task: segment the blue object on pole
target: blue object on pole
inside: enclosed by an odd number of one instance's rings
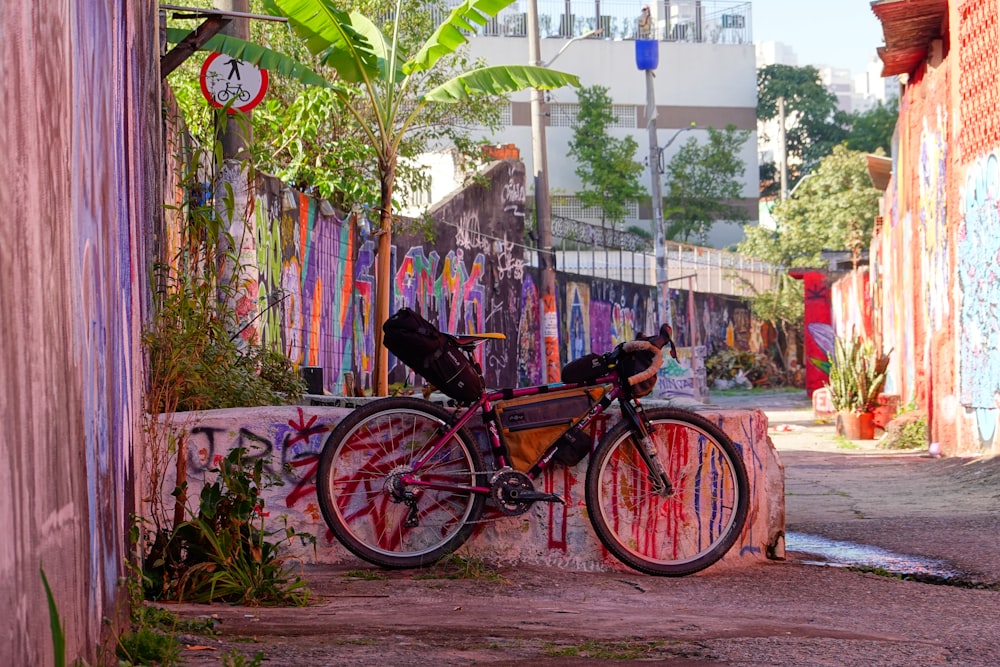
[[[637,68],[641,70],[655,70],[658,65],[658,40],[652,39],[639,39],[635,41],[635,52]]]

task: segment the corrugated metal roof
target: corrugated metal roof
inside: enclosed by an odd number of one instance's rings
[[[885,46],[878,47],[877,51],[883,63],[882,77],[912,73],[925,59],[931,42],[941,37],[946,31],[948,8],[948,0],[877,0],[871,3],[872,11],[882,24]]]

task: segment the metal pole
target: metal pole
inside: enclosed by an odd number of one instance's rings
[[[551,265],[552,236],[551,217],[547,171],[547,164],[545,118],[543,91],[533,87],[530,92],[530,99],[533,183],[535,190],[536,221],[540,248],[539,256],[542,281],[543,295],[554,294],[554,272]],[[542,66],[540,51],[540,39],[537,0],[528,0],[527,24],[530,65]]]
[[[657,306],[656,313],[658,324],[671,323],[667,283],[668,279],[667,262],[665,251],[665,232],[662,207],[662,192],[659,165],[659,152],[656,121],[657,117],[654,84],[654,71],[645,69],[647,106],[646,112],[649,141],[649,163],[651,178],[651,193],[655,240],[656,279],[657,285]]]
[[[252,125],[249,121],[242,124],[231,115],[227,115],[225,128],[221,138],[224,160],[249,160],[248,148],[252,140]],[[246,41],[250,38],[249,23],[248,18],[235,18],[221,30],[221,34],[233,36]],[[237,13],[249,13],[249,0],[214,0],[215,8],[225,11]]]
[[[785,101],[784,97],[779,97],[777,101],[778,107],[779,131],[780,171],[780,198],[783,202],[788,196],[787,142],[785,123],[786,120]]]

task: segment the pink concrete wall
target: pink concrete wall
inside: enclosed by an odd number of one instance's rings
[[[873,322],[876,336],[893,354],[888,391],[928,412],[931,442],[939,442],[945,455],[1000,454],[1000,324],[996,315],[1000,302],[998,259],[1000,255],[1000,111],[998,87],[983,82],[996,81],[1000,36],[997,0],[979,0],[961,3],[950,1],[948,29],[939,48],[909,76],[902,96],[893,154],[893,176],[884,199],[882,225],[875,230],[872,245]]]
[[[322,518],[316,497],[315,480],[319,454],[329,433],[350,407],[304,407],[233,409],[162,416],[178,431],[187,435],[190,498],[194,499],[211,465],[235,447],[246,447],[251,455],[265,458],[267,469],[280,477],[284,485],[273,487],[265,497],[265,515],[272,528],[280,528],[285,520],[298,530],[317,536],[317,550],[299,546],[297,550],[302,560],[332,563],[357,560],[336,542]],[[468,551],[496,562],[517,562],[585,570],[600,570],[625,568],[605,551],[592,531],[583,502],[587,460],[572,469],[556,466],[546,472],[537,487],[564,496],[567,505],[538,503],[525,515],[514,518],[486,514],[498,521],[484,524],[467,545]],[[733,565],[753,563],[768,558],[770,549],[783,558],[784,510],[784,482],[782,465],[767,434],[767,420],[762,411],[703,411],[699,412],[727,432],[743,453],[751,485],[750,520],[741,538],[723,561]],[[164,488],[150,491],[172,506],[170,480]],[[618,417],[612,409],[600,429],[608,428]],[[349,400],[340,400],[343,405],[354,405]]]
[[[0,455],[0,572],[0,591],[2,663],[12,665],[54,665],[46,598],[39,572],[43,569],[51,584],[66,638],[66,663],[104,664],[110,659],[99,647],[115,628],[103,620],[120,616],[127,528],[134,502],[132,458],[140,437],[138,334],[144,229],[159,210],[159,91],[155,3],[148,1],[72,0],[65,2],[6,2],[0,5],[0,175],[0,316],[0,412],[5,430]]]

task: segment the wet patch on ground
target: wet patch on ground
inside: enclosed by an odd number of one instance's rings
[[[800,554],[798,561],[803,564],[830,567],[839,567],[926,583],[959,587],[998,590],[998,585],[981,582],[979,578],[957,570],[944,561],[919,556],[896,553],[879,547],[840,540],[835,540],[812,534],[789,532],[786,536],[786,550]]]

